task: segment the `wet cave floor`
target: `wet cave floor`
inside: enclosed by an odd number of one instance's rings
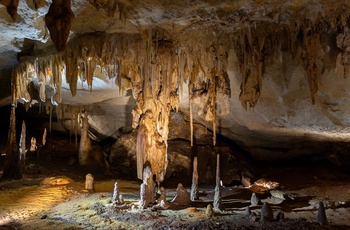
[[[214,185],[199,185],[199,200],[192,203],[188,206],[178,206],[170,203],[169,209],[163,210],[157,210],[151,207],[143,210],[138,209],[141,180],[131,180],[127,176],[117,175],[103,175],[102,170],[71,165],[67,164],[66,154],[62,153],[62,158],[43,160],[26,168],[23,173],[23,179],[15,181],[0,181],[0,229],[350,229],[350,176],[334,167],[328,167],[322,164],[291,166],[264,166],[258,181],[248,188],[241,185],[221,187],[222,199],[222,209],[209,218],[206,214],[206,207],[213,202],[214,192]],[[125,206],[116,209],[112,204],[113,185],[118,180],[120,192],[124,196]],[[270,222],[259,221],[263,201],[269,203],[273,211],[274,220]],[[320,225],[316,223],[316,219],[319,201],[325,202],[328,225]],[[178,179],[172,178],[164,184],[167,194],[167,201],[171,201],[176,194],[176,184],[182,182]],[[86,172],[91,172],[95,177],[95,193],[89,193],[84,188]],[[258,205],[252,205],[250,201],[253,191],[261,201]],[[246,210],[248,205],[255,214],[255,218],[246,216]],[[277,220],[277,213],[283,213],[285,218]],[[190,193],[190,184],[183,183]]]

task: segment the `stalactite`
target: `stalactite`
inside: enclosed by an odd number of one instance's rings
[[[58,52],[64,51],[66,47],[66,43],[70,32],[71,25],[74,15],[71,9],[71,0],[53,0],[52,4],[51,4],[48,12],[45,17],[45,23],[49,30],[51,39],[55,45]]]

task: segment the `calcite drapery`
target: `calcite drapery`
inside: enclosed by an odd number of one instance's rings
[[[50,36],[58,52],[64,51],[66,47],[66,43],[70,32],[71,25],[74,15],[71,9],[71,0],[53,0],[52,4],[51,4],[48,12],[45,17],[45,22],[50,32]]]

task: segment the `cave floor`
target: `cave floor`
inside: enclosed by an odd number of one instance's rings
[[[23,179],[16,181],[0,181],[0,229],[350,229],[350,176],[331,168],[317,166],[281,167],[267,167],[260,180],[248,189],[241,186],[227,187],[222,187],[222,210],[209,219],[206,215],[206,206],[213,201],[213,194],[214,186],[200,186],[200,199],[187,207],[178,206],[171,204],[167,210],[155,210],[151,208],[139,211],[137,207],[139,198],[139,189],[141,181],[136,181],[120,179],[115,176],[105,176],[101,173],[95,175],[95,193],[89,193],[84,190],[84,175],[78,167],[64,168],[59,164],[52,164],[44,166],[38,166],[24,172]],[[250,199],[252,192],[255,192],[262,202],[268,202],[272,207],[275,219],[279,212],[284,212],[284,219],[263,223],[259,221],[261,205],[250,206]],[[121,193],[124,197],[126,204],[123,208],[113,208],[111,203],[113,188],[115,180],[119,183]],[[329,225],[321,226],[316,223],[318,201],[324,201]],[[252,211],[256,213],[257,219],[253,221],[245,215],[245,209],[249,205]],[[176,187],[166,187],[168,202],[176,195]]]

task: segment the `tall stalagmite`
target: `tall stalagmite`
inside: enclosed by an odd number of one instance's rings
[[[16,117],[15,110],[16,110],[15,106],[12,106],[11,110],[10,125],[8,136],[7,148],[6,155],[4,163],[4,168],[2,178],[5,179],[14,179],[18,180],[22,178],[20,159],[19,149],[18,149],[16,141]]]
[[[198,162],[197,157],[194,157],[193,166],[192,184],[191,189],[191,201],[193,201],[197,200],[199,196],[198,185]]]
[[[22,161],[22,163],[25,162],[26,154],[26,128],[25,121],[23,121],[22,126],[20,139],[19,148],[20,157]]]
[[[217,158],[216,175],[216,183],[214,197],[213,208],[216,210],[220,210],[221,208],[221,198],[220,181],[220,156],[221,155],[217,154]]]
[[[81,136],[79,148],[79,163],[80,165],[84,165],[88,164],[90,152],[91,152],[91,142],[89,138],[88,129],[88,120],[87,113],[86,111],[82,117],[81,117],[83,121],[83,126],[81,130]]]

